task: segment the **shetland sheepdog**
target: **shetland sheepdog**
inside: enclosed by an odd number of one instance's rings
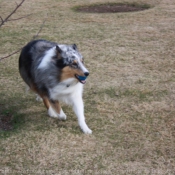
[[[83,58],[77,48],[76,44],[71,45],[57,44],[57,43],[44,40],[35,40],[28,43],[22,50],[19,59],[19,71],[22,78],[29,88],[41,97],[47,109],[49,116],[63,120],[66,120],[67,117],[60,106],[60,102],[64,102],[72,106],[75,113],[78,119],[78,123],[82,131],[87,134],[91,134],[92,132],[87,125],[85,121],[84,112],[84,106],[82,96],[83,90],[83,86],[86,82],[86,78],[88,77],[89,73],[87,69],[84,64]]]

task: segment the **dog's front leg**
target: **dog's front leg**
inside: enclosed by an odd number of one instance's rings
[[[62,109],[61,108],[60,103],[59,105],[59,101],[54,101],[47,98],[49,97],[43,97],[43,101],[45,105],[48,110],[48,114],[50,117],[59,118],[61,120],[66,120],[66,116]]]
[[[74,96],[73,101],[73,109],[78,119],[78,122],[80,127],[85,134],[91,134],[92,132],[91,128],[90,130],[86,123],[85,121],[84,112],[84,106],[83,101],[81,96],[79,96],[77,97],[76,95],[76,99]]]

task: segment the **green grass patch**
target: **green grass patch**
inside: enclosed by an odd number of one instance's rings
[[[0,116],[4,116],[3,117],[3,120],[2,117],[0,117],[1,127],[3,124],[3,128],[0,128],[0,139],[9,137],[10,136],[13,134],[18,133],[19,130],[24,126],[25,122],[25,116],[23,114],[19,114],[15,109],[15,107],[11,107],[11,108],[4,109],[3,111],[0,111]],[[5,119],[8,118],[7,120]]]
[[[162,97],[163,97],[168,94],[168,91],[166,90],[154,90],[156,91],[147,89],[144,90],[130,89],[126,89],[119,92],[119,97],[135,97],[139,99],[140,101],[151,100],[153,98],[155,100],[157,100],[161,98]]]
[[[114,87],[109,87],[109,88],[101,90],[98,92],[97,93],[100,97],[104,97],[106,95],[110,97],[111,99],[127,98],[135,98],[139,100],[140,101],[158,100],[163,97],[169,94],[167,90],[158,90],[142,89],[144,90],[136,89],[118,89]]]

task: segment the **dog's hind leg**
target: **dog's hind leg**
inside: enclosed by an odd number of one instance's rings
[[[61,120],[66,120],[66,118],[67,118],[65,114],[61,108],[61,107],[58,101],[54,101],[47,98],[48,97],[43,97],[43,101],[45,105],[48,110],[48,114],[50,117],[59,118]]]
[[[28,93],[30,89],[30,88],[26,83],[25,92],[27,95]]]
[[[36,94],[36,101],[41,102],[44,100],[39,96],[41,95]]]

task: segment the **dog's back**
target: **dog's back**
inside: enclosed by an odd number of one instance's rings
[[[57,45],[56,44],[56,43],[51,42],[44,40],[34,40],[29,43],[22,49],[19,60],[19,70],[21,75],[23,79],[29,86],[30,87],[33,82],[37,80],[34,80],[34,72],[36,71],[36,67],[38,67],[38,66],[42,60],[43,56],[44,53],[48,50]]]

